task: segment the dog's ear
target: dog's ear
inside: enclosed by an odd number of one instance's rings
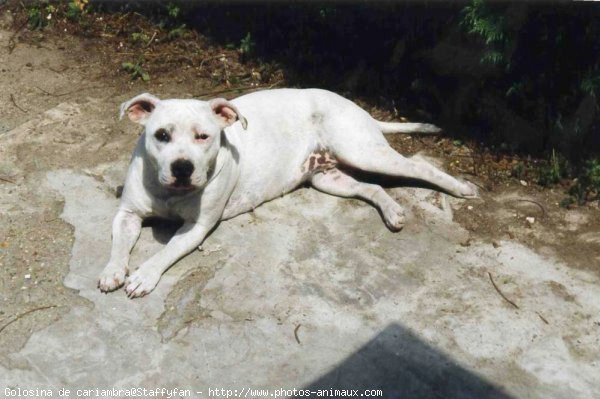
[[[217,99],[209,100],[209,104],[213,112],[221,123],[223,128],[231,125],[238,120],[240,121],[243,128],[247,130],[247,121],[245,117],[240,113],[236,106],[229,102],[223,98],[215,98]]]
[[[126,102],[122,103],[120,107],[120,118],[122,119],[126,112],[131,121],[139,124],[144,125],[152,112],[160,101],[160,99],[148,93],[143,93]]]

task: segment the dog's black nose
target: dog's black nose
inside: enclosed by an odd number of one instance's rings
[[[183,159],[179,159],[171,164],[171,171],[173,176],[177,179],[189,179],[192,174],[194,170],[194,165],[188,160]]]

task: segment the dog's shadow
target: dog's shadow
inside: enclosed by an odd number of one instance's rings
[[[162,244],[167,244],[175,234],[179,228],[183,225],[183,221],[172,220],[156,217],[149,217],[142,220],[142,227],[148,227],[152,228],[152,234],[154,239]],[[115,191],[115,198],[122,198],[123,189],[124,185],[119,185]]]
[[[182,221],[171,220],[155,217],[151,217],[143,220],[142,227],[150,227],[152,231],[153,238],[157,241],[162,244],[167,244],[175,234],[179,228],[183,225]]]

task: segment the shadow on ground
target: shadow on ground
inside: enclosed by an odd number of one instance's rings
[[[359,397],[366,391],[382,390],[384,398],[413,399],[446,398],[501,399],[511,399],[511,397],[489,382],[462,367],[449,357],[428,345],[403,326],[393,323],[332,370],[303,389],[313,391],[326,390],[333,393],[330,397],[348,397],[348,390],[356,390]]]

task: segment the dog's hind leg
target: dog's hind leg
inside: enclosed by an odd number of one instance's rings
[[[332,114],[330,118],[325,120],[323,139],[324,144],[339,162],[353,168],[368,172],[382,174],[388,176],[421,180],[432,184],[457,197],[472,198],[477,196],[477,192],[474,186],[460,181],[425,162],[421,162],[405,158],[390,147],[382,132],[386,126],[375,120],[363,110],[356,106],[348,107],[337,113]]]
[[[385,223],[390,230],[397,231],[401,230],[404,224],[404,212],[401,206],[385,192],[383,188],[377,185],[360,182],[348,175],[338,169],[330,169],[323,172],[319,172],[313,176],[310,181],[312,186],[320,191],[337,196],[344,197],[356,197],[374,204],[379,210]]]
[[[381,174],[394,177],[416,179],[431,183],[436,186],[457,197],[469,198],[473,198],[477,197],[477,190],[473,185],[460,181],[436,168],[427,162],[408,159],[399,154],[387,144],[379,143],[375,144],[368,143],[360,147],[350,146],[340,146],[335,148],[335,156],[341,163],[360,170]]]

